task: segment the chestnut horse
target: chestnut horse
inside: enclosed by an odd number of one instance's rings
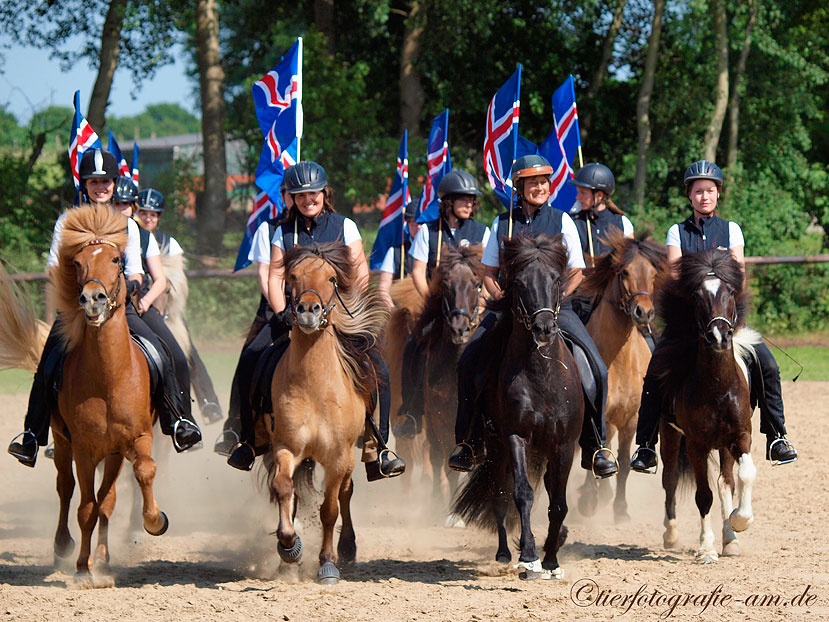
[[[490,305],[493,311],[501,314],[498,323],[483,337],[476,363],[482,367],[483,376],[476,402],[491,433],[486,436],[486,460],[473,471],[454,503],[454,512],[471,522],[497,530],[499,545],[495,560],[506,563],[512,560],[507,541],[507,517],[512,499],[518,512],[521,526],[519,567],[523,568],[521,578],[562,578],[564,573],[558,565],[557,554],[566,536],[563,521],[567,513],[566,487],[584,417],[584,398],[575,362],[558,329],[557,318],[566,283],[567,253],[559,235],[554,238],[543,234],[534,237],[519,235],[505,242],[501,257],[501,268],[506,277],[502,297]],[[549,499],[547,536],[544,545],[544,561],[539,560],[530,521],[534,497],[533,489],[542,474]]]
[[[350,502],[353,491],[354,446],[364,427],[367,413],[373,409],[372,395],[378,390],[377,377],[369,352],[376,347],[388,316],[387,308],[376,290],[361,291],[356,282],[348,248],[340,243],[291,248],[284,256],[285,282],[290,294],[293,323],[290,334],[290,344],[276,367],[272,382],[273,424],[270,431],[271,453],[266,463],[269,470],[271,497],[279,506],[278,551],[284,562],[299,562],[303,545],[292,524],[298,498],[294,484],[294,475],[299,465],[309,459],[321,465],[325,471],[324,499],[320,509],[322,536],[318,582],[335,584],[340,576],[336,564],[338,555],[341,562],[353,562],[356,556],[356,539],[351,517]],[[336,555],[333,546],[333,534],[338,515],[342,515],[342,526]]]
[[[608,368],[608,392],[606,410],[607,440],[609,444],[617,433],[619,472],[616,479],[614,514],[617,522],[627,522],[626,482],[630,471],[629,461],[637,424],[643,381],[652,354],[641,331],[650,331],[655,312],[653,298],[655,285],[665,276],[667,268],[665,247],[648,239],[649,231],[633,239],[624,237],[621,231],[615,230],[604,240],[611,250],[597,259],[594,267],[589,269],[574,295],[599,299],[587,324],[587,329]],[[579,509],[585,516],[594,514],[599,495],[610,494],[608,479],[596,480],[589,471],[580,490]]]
[[[115,482],[125,458],[132,462],[134,475],[143,496],[143,521],[145,530],[152,535],[162,535],[168,528],[168,518],[158,508],[153,493],[156,465],[151,455],[154,416],[150,397],[150,373],[144,356],[131,340],[125,313],[126,289],[122,255],[127,241],[126,219],[108,206],[87,206],[70,209],[66,214],[59,252],[59,265],[53,274],[57,307],[61,314],[61,328],[68,350],[63,367],[63,383],[58,395],[58,411],[53,413],[51,427],[53,432],[60,512],[54,547],[58,557],[66,557],[75,546],[68,529],[69,504],[75,484],[72,469],[74,459],[81,498],[77,516],[81,532],[81,546],[76,565],[76,577],[82,581],[90,581],[91,535],[98,523],[98,542],[94,557],[95,570],[105,570],[109,560],[107,537],[108,525],[116,500]],[[95,497],[95,468],[104,461],[103,479]]]
[[[718,485],[723,523],[723,555],[740,555],[735,532],[746,530],[753,520],[750,492],[757,472],[751,456],[751,407],[744,355],[746,348],[759,341],[759,334],[745,327],[746,302],[741,267],[726,251],[715,249],[681,257],[675,269],[676,276],[668,281],[658,296],[658,308],[666,327],[654,355],[651,370],[658,377],[664,412],[669,412],[673,401],[676,423],[663,420],[660,427],[663,485],[666,495],[664,545],[669,548],[675,545],[679,537],[676,516],[676,490],[683,464],[679,454],[685,449],[696,483],[695,501],[700,514],[700,544],[696,556],[701,563],[710,563],[718,559],[710,515],[713,497],[708,478],[708,454],[718,449],[720,465]],[[737,464],[738,507],[733,509],[735,460]]]

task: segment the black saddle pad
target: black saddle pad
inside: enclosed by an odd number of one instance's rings
[[[259,415],[273,411],[271,385],[276,366],[289,345],[290,341],[287,335],[281,337],[264,351],[259,359],[255,368],[251,385],[251,405],[254,413]]]

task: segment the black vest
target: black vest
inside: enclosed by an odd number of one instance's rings
[[[403,245],[404,257],[404,276],[411,274],[413,266],[413,258],[409,253],[412,243],[411,237],[407,235]],[[393,247],[394,257],[394,270],[393,279],[397,281],[400,277],[401,248],[398,244]]]
[[[146,261],[151,232],[139,226],[139,235],[141,250],[142,266],[145,273],[149,274],[149,270],[147,266]],[[155,236],[161,255],[164,255],[169,253],[170,236],[162,233],[157,230],[151,233]]]
[[[716,248],[728,250],[730,245],[729,223],[715,215],[696,222],[693,215],[679,224],[680,244],[683,255]]]
[[[593,256],[602,255],[610,251],[610,247],[603,243],[600,238],[606,236],[615,229],[624,230],[622,215],[614,213],[607,209],[598,211],[584,210],[577,213],[573,218],[579,234],[582,249],[585,256],[590,254],[590,241],[588,237],[588,226],[592,238]]]
[[[513,220],[513,235],[523,232],[527,234],[544,234],[555,236],[562,232],[563,212],[550,206],[548,203],[538,208],[530,220],[526,217],[521,207],[514,208],[512,212]],[[499,254],[504,246],[504,241],[508,238],[509,230],[509,211],[499,214],[497,228],[499,248]]]
[[[313,221],[309,230],[305,225],[305,219],[300,216],[300,220],[297,224],[297,245],[303,247],[318,243],[344,242],[344,225],[345,217],[336,213],[322,212]],[[287,251],[294,246],[294,232],[295,222],[284,222],[281,226],[283,249]]]
[[[453,234],[446,222],[440,218],[424,224],[429,230],[429,250],[427,266],[429,270],[434,269],[437,259],[439,228],[442,224],[443,231],[441,243],[448,243],[456,248],[469,245],[482,244],[487,227],[471,218],[464,220]]]

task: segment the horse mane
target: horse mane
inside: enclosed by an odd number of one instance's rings
[[[162,268],[168,283],[167,300],[164,312],[166,316],[165,322],[186,356],[190,357],[191,342],[185,320],[185,312],[189,291],[189,285],[187,277],[184,271],[184,258],[181,262],[162,249],[161,260]]]
[[[380,348],[380,340],[389,314],[386,305],[375,288],[364,290],[358,287],[349,249],[343,242],[314,244],[306,247],[294,246],[285,253],[283,258],[284,274],[288,273],[305,259],[315,257],[330,264],[335,272],[341,302],[335,298],[335,305],[329,317],[334,331],[337,354],[357,392],[368,400],[377,387],[377,375],[370,351]],[[343,306],[349,310],[350,316]]]
[[[466,265],[476,277],[483,280],[483,265],[481,261],[483,253],[483,246],[478,244],[457,248],[449,244],[443,244],[441,251],[441,261],[431,279],[429,294],[424,303],[423,311],[419,318],[415,333],[421,327],[425,327],[430,322],[441,315],[443,302],[444,288],[449,275],[454,268],[460,265]]]
[[[588,268],[584,273],[585,278],[577,289],[577,295],[587,297],[601,295],[614,278],[622,272],[635,258],[638,254],[642,254],[657,271],[657,275],[665,275],[667,268],[667,252],[665,247],[650,239],[651,229],[645,230],[632,239],[626,238],[621,230],[615,229],[602,238],[603,242],[611,248],[609,252],[597,258],[594,268]]]
[[[389,292],[391,298],[396,308],[405,309],[413,316],[417,316],[422,312],[424,304],[424,300],[414,286],[414,280],[410,277],[392,281]]]
[[[127,219],[108,204],[85,204],[81,206],[68,209],[65,213],[60,246],[58,250],[58,266],[51,271],[51,277],[54,283],[55,308],[61,313],[62,320],[60,333],[70,351],[80,344],[84,334],[86,323],[84,311],[78,304],[78,279],[73,258],[90,242],[97,239],[104,239],[116,245],[122,255],[125,250],[128,238]]]

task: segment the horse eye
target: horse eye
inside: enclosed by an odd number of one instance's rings
[[[114,264],[118,264],[120,262],[120,258],[116,257],[115,256],[112,260],[113,265]]]
[[[626,278],[629,276],[629,272],[628,269],[623,269],[622,274],[623,277]]]
[[[79,269],[81,266],[80,262],[76,260],[74,260],[73,263],[76,269]]]

